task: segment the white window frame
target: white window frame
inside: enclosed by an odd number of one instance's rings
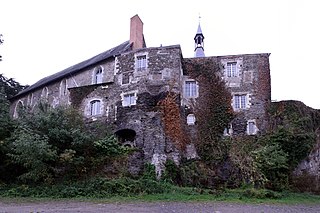
[[[100,112],[102,112],[101,105],[101,103],[102,105],[101,100],[95,99],[93,100],[91,100],[89,104],[90,108],[90,116],[95,116],[103,114]]]
[[[190,125],[195,125],[196,119],[194,114],[189,114],[187,117],[187,124]]]
[[[197,82],[194,80],[186,80],[184,84],[184,96],[188,98],[194,98],[198,97],[198,89]]]
[[[93,80],[93,84],[101,84],[103,81],[102,82],[103,78],[103,70],[104,70],[102,66],[99,66],[95,68],[94,71]]]
[[[237,62],[227,62],[227,77],[238,77]]]
[[[123,93],[121,94],[122,106],[124,107],[136,105],[137,101],[137,91],[130,91],[132,92]]]
[[[136,56],[135,67],[137,71],[143,71],[147,69],[147,54],[140,54],[142,55],[138,55]]]
[[[235,94],[233,97],[233,106],[234,110],[240,110],[247,109],[247,107],[248,99],[247,94]]]

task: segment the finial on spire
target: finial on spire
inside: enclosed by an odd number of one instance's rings
[[[200,11],[199,14],[199,18],[198,16],[199,20],[199,24],[200,24],[201,16],[200,15]]]

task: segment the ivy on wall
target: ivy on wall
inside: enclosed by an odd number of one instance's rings
[[[184,68],[189,76],[197,81],[199,85],[199,96],[196,102],[194,102],[194,112],[197,119],[198,139],[196,142],[197,151],[202,160],[208,163],[213,163],[224,159],[227,154],[227,148],[225,143],[221,139],[224,130],[228,125],[234,116],[233,110],[231,106],[231,95],[221,77],[222,65],[214,58],[200,58],[202,59],[193,58],[193,59],[184,59]]]
[[[176,147],[178,149],[181,151],[185,149],[185,147],[188,142],[185,129],[184,129],[179,106],[177,102],[177,94],[172,92],[168,92],[167,96],[163,99],[158,102],[158,105],[162,114],[162,120],[164,124],[164,129],[167,136],[172,140]]]

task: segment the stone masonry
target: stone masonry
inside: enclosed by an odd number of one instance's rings
[[[183,59],[180,45],[146,48],[142,30],[144,25],[138,16],[134,16],[131,20],[131,35],[130,40],[94,57],[41,80],[20,93],[11,99],[11,113],[13,117],[18,117],[18,108],[28,106],[32,109],[40,100],[44,100],[54,107],[58,105],[71,105],[77,108],[88,122],[102,121],[111,128],[121,144],[137,148],[136,152],[130,157],[129,170],[132,174],[138,174],[146,161],[155,165],[158,177],[163,172],[165,160],[170,159],[179,164],[181,157],[192,158],[198,157],[193,144],[189,144],[184,151],[178,150],[164,131],[164,126],[158,104],[169,92],[173,92],[177,95],[181,109],[190,108],[190,100],[196,100],[199,94],[198,84],[186,74],[182,67]],[[268,125],[268,120],[266,111],[271,99],[270,73],[269,66],[269,54],[247,54],[243,55],[206,57],[219,60],[221,67],[221,76],[225,81],[233,97],[232,106],[237,115],[224,132],[226,136],[250,134],[254,135],[265,131]],[[181,110],[182,118],[186,118],[185,124],[189,127],[192,142],[197,133],[196,118],[192,113],[192,109],[188,111]]]

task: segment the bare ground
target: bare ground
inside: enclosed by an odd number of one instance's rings
[[[20,202],[0,201],[0,213],[25,213],[59,212],[76,213],[80,212],[85,213],[101,212],[120,213],[186,213],[190,212],[213,213],[273,213],[271,212],[280,213],[286,213],[288,212],[293,213],[297,212],[302,213],[320,213],[320,205],[290,205],[268,204],[237,204],[218,202],[132,202],[118,203],[90,202],[68,201],[31,202]]]

